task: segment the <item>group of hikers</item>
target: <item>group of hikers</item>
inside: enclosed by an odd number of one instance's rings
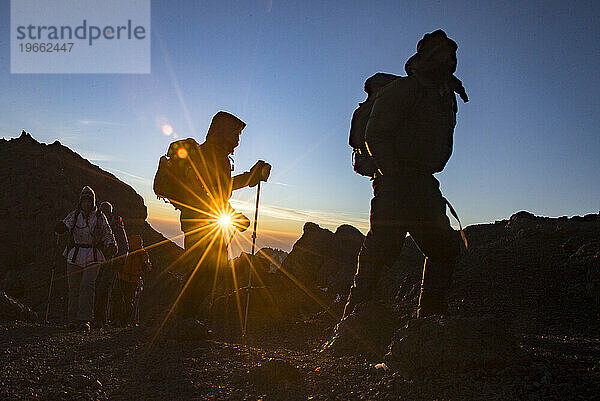
[[[136,304],[143,286],[143,273],[152,268],[140,235],[132,235],[128,238],[124,228],[123,219],[114,212],[112,204],[106,201],[97,206],[95,191],[86,185],[81,191],[77,208],[56,224],[55,229],[62,255],[66,259],[67,269],[68,295],[67,317],[71,327],[89,331],[91,325],[101,327],[110,322],[117,325],[136,323]]]
[[[439,183],[433,174],[442,171],[451,156],[457,109],[456,92],[465,103],[468,98],[462,83],[454,74],[457,64],[457,44],[440,29],[426,35],[417,43],[417,52],[405,64],[406,76],[378,73],[366,80],[364,88],[368,97],[353,114],[349,141],[354,150],[353,159],[354,171],[372,179],[374,194],[371,204],[370,228],[359,253],[357,268],[341,320],[350,315],[358,304],[372,299],[383,266],[393,264],[400,254],[408,231],[425,256],[417,316],[421,317],[448,312],[447,296],[455,267],[461,253],[461,235],[451,227],[446,211],[447,202],[440,192]],[[248,171],[232,177],[232,157],[246,123],[228,112],[220,111],[213,117],[204,142],[200,145],[192,138],[176,141],[170,145],[166,156],[161,158],[154,182],[154,192],[179,210],[181,229],[184,233],[184,259],[189,272],[177,309],[178,317],[193,318],[200,314],[203,301],[211,292],[215,270],[227,263],[228,231],[214,229],[220,215],[230,215],[237,230],[244,231],[249,227],[249,219],[234,210],[229,201],[234,190],[255,186],[269,178],[270,165],[260,160]],[[107,268],[103,261],[110,259],[113,267],[120,260],[128,261],[133,250],[123,243],[122,226],[101,206],[101,213],[96,212],[93,191],[87,187],[82,191],[78,211],[71,212],[63,221],[62,233],[71,233],[71,245],[65,252],[69,266],[69,294],[74,296],[69,302],[69,316],[80,321],[90,321],[93,312],[94,284],[97,276],[99,291]],[[149,267],[147,253],[137,253],[142,256],[136,261]],[[105,302],[103,296],[98,296],[97,301]],[[121,293],[131,294],[130,287]],[[99,275],[100,264],[105,270]]]

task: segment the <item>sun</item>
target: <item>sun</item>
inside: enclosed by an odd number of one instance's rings
[[[223,228],[230,228],[233,224],[233,219],[231,215],[229,214],[224,214],[220,216],[218,220],[218,224]]]

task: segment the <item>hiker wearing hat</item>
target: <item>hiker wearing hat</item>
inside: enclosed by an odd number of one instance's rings
[[[94,306],[95,286],[100,264],[113,257],[117,250],[114,237],[105,216],[96,206],[95,193],[88,185],[81,190],[78,207],[67,215],[63,220],[58,222],[55,228],[56,233],[60,236],[68,236],[68,244],[65,248],[63,254],[67,262],[67,273],[69,293],[68,308],[68,319],[71,325],[77,325],[85,331],[89,331],[89,324],[93,317]]]
[[[232,177],[233,163],[231,157],[239,143],[239,138],[246,124],[238,118],[227,112],[219,111],[212,119],[205,142],[199,145],[193,138],[177,141],[171,144],[166,155],[162,157],[154,181],[154,191],[160,197],[166,199],[181,211],[180,217],[181,229],[185,235],[184,241],[185,253],[184,262],[190,273],[179,304],[178,315],[183,318],[191,318],[198,314],[200,305],[211,291],[219,268],[228,262],[227,246],[234,232],[219,226],[219,222],[225,214],[231,218],[233,227],[242,232],[249,226],[249,220],[240,213],[236,213],[229,201],[233,191],[248,186],[256,186],[259,181],[267,181],[271,166],[263,161],[258,161],[249,171]]]
[[[446,214],[446,201],[439,190],[439,183],[433,174],[442,171],[451,155],[457,110],[456,92],[465,103],[468,99],[460,80],[453,75],[457,65],[457,44],[440,29],[424,36],[417,45],[417,53],[408,60],[405,66],[407,77],[398,77],[377,73],[369,82],[371,108],[364,125],[364,143],[369,155],[362,155],[367,160],[358,167],[368,166],[368,159],[372,157],[373,171],[365,174],[373,179],[374,196],[371,203],[370,228],[359,253],[358,266],[344,312],[344,317],[352,313],[357,304],[370,299],[384,264],[391,266],[400,254],[408,231],[426,257],[423,272],[417,317],[446,313],[448,307],[446,297],[451,284],[454,268],[460,255],[461,243],[459,233],[452,228]],[[353,126],[357,117],[358,109],[353,119]]]
[[[117,272],[121,269],[129,250],[128,239],[125,231],[122,217],[115,213],[112,203],[103,200],[99,207],[102,212],[106,217],[115,238],[118,251],[113,259],[101,265],[98,277],[96,283],[94,321],[97,326],[101,326],[105,325],[109,317],[108,312],[112,290],[114,286]]]

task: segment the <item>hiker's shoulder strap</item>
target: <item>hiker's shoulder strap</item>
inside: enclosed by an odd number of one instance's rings
[[[71,233],[73,229],[76,225],[79,217],[81,213],[81,209],[75,209],[68,214],[64,220],[65,224]]]
[[[450,203],[445,197],[444,200],[450,211],[452,215],[457,221],[459,225],[459,229],[461,237],[465,246],[465,249],[468,249],[468,242],[462,226],[461,222],[457,213],[453,207]]]

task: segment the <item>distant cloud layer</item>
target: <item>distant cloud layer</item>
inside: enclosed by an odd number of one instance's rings
[[[120,126],[126,126],[127,124],[110,121],[94,120],[78,120],[78,123],[85,125],[101,125]]]
[[[354,226],[359,229],[364,230],[368,229],[369,225],[367,214],[365,212],[365,217],[360,217],[360,215],[330,211],[302,209],[294,209],[276,206],[266,205],[260,205],[260,214],[279,219],[298,221],[303,222],[311,221],[321,225],[332,226],[338,226],[344,224],[349,224]],[[254,211],[254,203],[240,200],[232,199],[231,203],[233,207],[246,213]]]

